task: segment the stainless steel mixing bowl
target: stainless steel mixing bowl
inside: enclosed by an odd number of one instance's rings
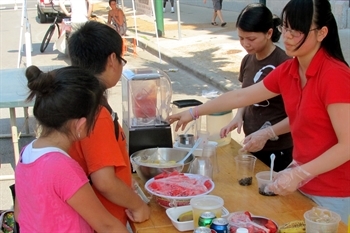
[[[134,169],[140,178],[145,182],[157,175],[165,171],[172,172],[170,171],[176,170],[183,173],[187,173],[189,169],[191,163],[194,159],[193,153],[184,163],[184,165],[180,165],[174,168],[174,164],[184,158],[188,152],[180,149],[174,148],[150,148],[148,149],[141,150],[132,154],[130,158]],[[168,163],[172,161],[174,163]]]

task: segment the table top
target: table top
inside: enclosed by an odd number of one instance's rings
[[[34,105],[34,101],[28,102],[25,101],[29,93],[29,89],[27,87],[27,80],[25,76],[25,68],[15,68],[13,69],[6,69],[0,70],[0,108],[8,108],[25,107],[29,107]],[[53,70],[62,66],[40,66],[39,68],[44,71]]]
[[[304,220],[303,213],[317,205],[312,200],[304,196],[299,192],[295,192],[287,196],[263,196],[258,193],[257,179],[253,176],[253,184],[249,186],[240,186],[237,181],[234,157],[238,155],[238,151],[241,146],[236,142],[232,140],[230,144],[217,148],[217,153],[219,168],[219,173],[214,174],[213,180],[215,184],[215,188],[210,194],[219,196],[224,199],[224,205],[230,213],[238,211],[250,211],[253,215],[264,216],[273,220],[280,226],[288,222],[296,220]],[[172,224],[170,220],[167,216],[164,208],[159,206],[153,198],[149,204],[151,211],[151,216],[149,220],[142,223],[130,223],[132,229],[134,233],[174,233],[179,232]],[[262,171],[269,170],[269,168],[259,160],[256,160],[255,173]],[[338,232],[347,232],[346,225],[340,221]],[[135,173],[134,177],[143,189],[144,184]]]
[[[28,95],[27,80],[25,76],[25,69],[8,69],[4,70],[0,70],[0,108],[28,107],[33,106],[33,102],[27,102],[25,101]]]

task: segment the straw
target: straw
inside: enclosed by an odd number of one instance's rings
[[[270,168],[270,181],[272,181],[273,177],[273,171],[274,165],[275,155],[273,152],[270,156],[271,161]]]

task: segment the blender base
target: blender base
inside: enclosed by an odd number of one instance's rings
[[[130,157],[134,153],[140,150],[144,149],[160,147],[172,148],[173,146],[171,130],[171,126],[155,127],[149,127],[133,129],[130,129],[123,124],[123,128],[126,138],[128,147],[129,155]]]

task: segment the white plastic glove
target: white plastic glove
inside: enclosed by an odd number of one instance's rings
[[[279,195],[287,195],[295,191],[299,188],[304,185],[312,179],[313,177],[310,173],[305,170],[300,166],[298,164],[296,161],[293,161],[286,169],[278,173],[277,174],[274,178],[274,182],[266,186],[265,189],[266,192],[272,192]]]
[[[243,150],[247,151],[252,152],[260,151],[265,145],[268,139],[269,140],[277,140],[278,138],[274,132],[273,128],[270,125],[269,127],[261,129],[249,135],[244,139],[243,144],[244,145],[242,149]]]

